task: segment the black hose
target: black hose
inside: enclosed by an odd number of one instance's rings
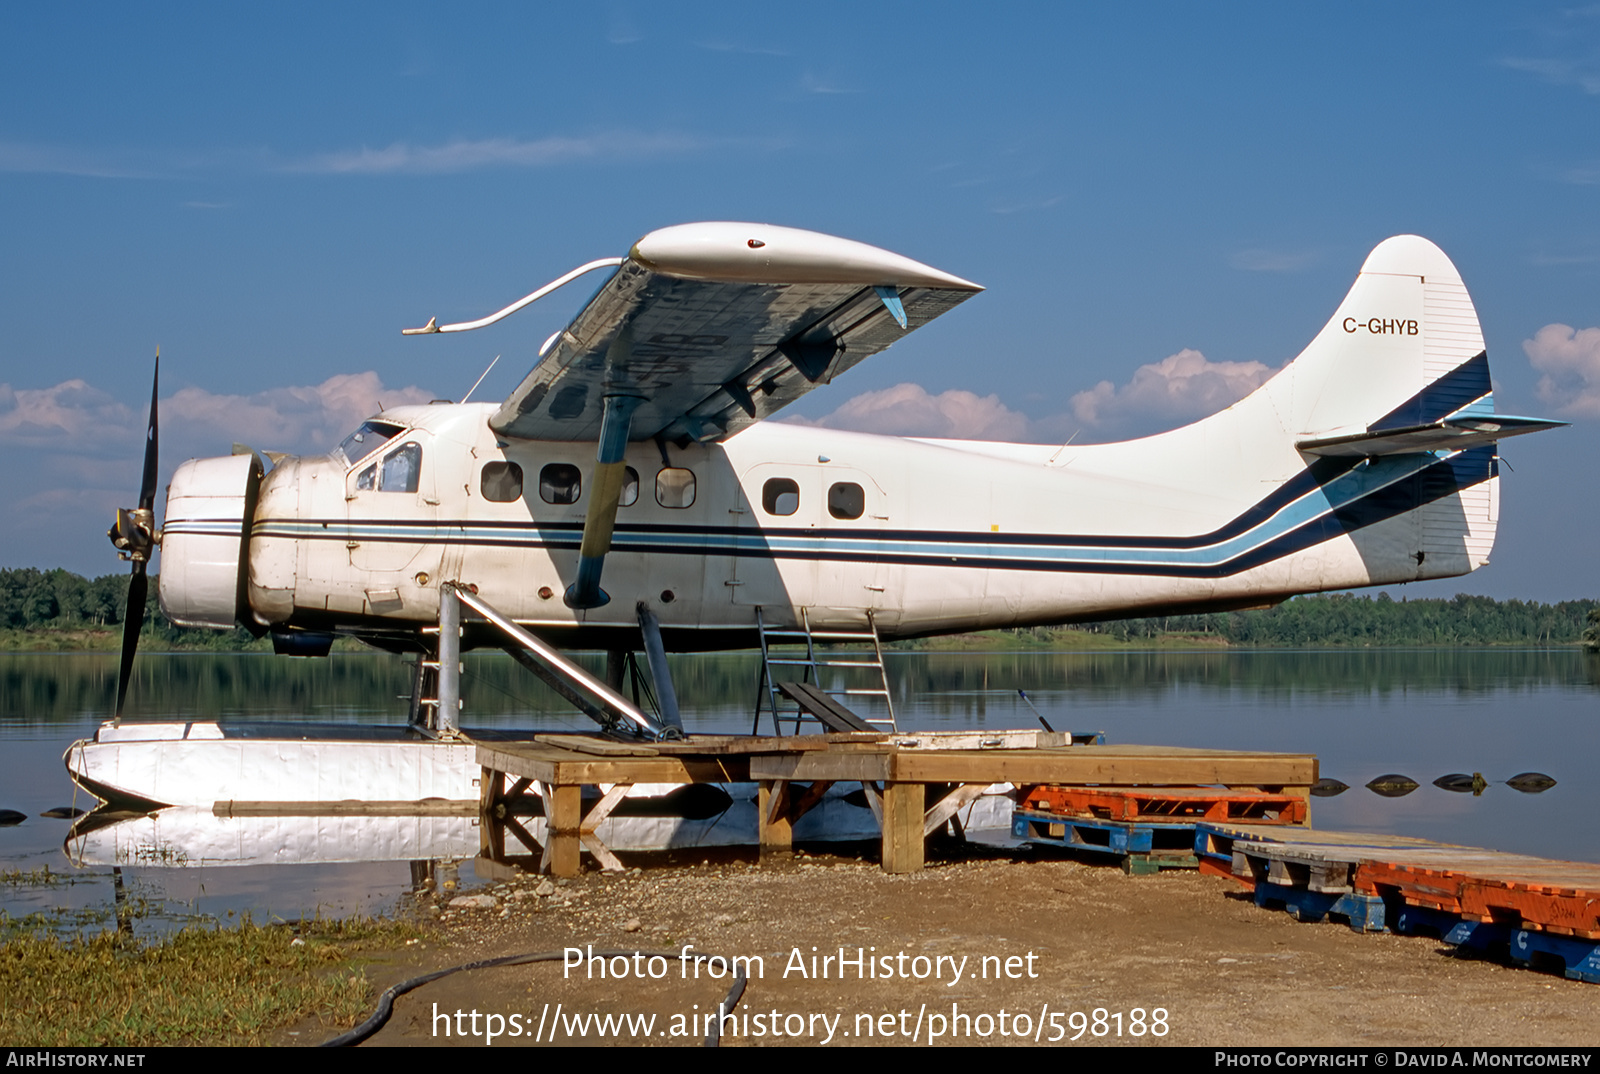
[[[322,1043],[319,1047],[342,1047],[358,1044],[377,1032],[391,1018],[394,1001],[397,997],[428,983],[459,972],[564,959],[567,952],[563,950],[538,952],[477,961],[435,971],[406,980],[388,988],[380,997],[376,1011],[368,1019],[345,1033]],[[586,957],[612,958],[633,956],[676,958],[682,956],[672,952],[651,952],[640,950],[607,950],[603,951],[586,951]],[[723,1001],[723,1009],[731,1012],[742,997],[747,984],[747,974],[741,969],[736,972],[730,991]],[[721,1018],[714,1020],[703,1043],[704,1047],[717,1047],[720,1041]],[[697,952],[691,957],[697,962],[721,956]],[[724,959],[730,966],[738,963]]]

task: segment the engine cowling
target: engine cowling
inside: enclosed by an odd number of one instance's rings
[[[230,628],[250,616],[245,589],[249,537],[263,470],[255,455],[246,454],[219,458],[191,459],[178,467],[169,485],[164,523],[162,527],[159,596],[163,614],[174,624],[189,627]]]

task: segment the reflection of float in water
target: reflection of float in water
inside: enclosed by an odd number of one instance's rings
[[[75,822],[64,848],[75,864],[99,866],[190,867],[350,863],[355,862],[444,860],[542,853],[548,830],[543,815],[513,817],[511,822],[488,820],[457,804],[440,802],[430,811],[373,813],[360,803],[348,803],[347,812],[294,815],[257,811],[229,814],[224,802],[211,809],[177,805],[142,815],[98,810]],[[619,853],[755,845],[758,837],[756,789],[753,783],[676,788],[671,794],[630,800],[628,806],[603,820],[591,835],[604,847]],[[877,840],[879,824],[860,795],[838,788],[795,824],[796,841]],[[982,797],[962,812],[967,830],[1007,827],[1012,803],[1006,794]]]

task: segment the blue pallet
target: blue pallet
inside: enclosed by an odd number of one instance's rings
[[[1561,961],[1566,978],[1600,984],[1600,942],[1530,930],[1517,929],[1512,932],[1509,945],[1510,958],[1523,966],[1531,966],[1535,955],[1543,955]]]
[[[1519,928],[1505,923],[1472,921],[1450,912],[1408,905],[1396,909],[1392,914],[1395,932],[1410,933],[1425,931],[1437,934],[1443,942],[1469,950],[1487,952],[1492,948],[1505,950],[1513,963],[1529,969],[1539,957],[1560,963],[1565,977],[1590,983],[1600,983],[1600,942]]]
[[[1338,894],[1325,893],[1261,881],[1256,884],[1254,895],[1255,905],[1265,908],[1270,903],[1281,903],[1290,915],[1303,922],[1319,922],[1331,914],[1345,917],[1351,929],[1358,932],[1386,932],[1386,909],[1382,898],[1349,892]]]
[[[1191,852],[1193,824],[1114,821],[1019,810],[1013,813],[1012,834],[1017,838],[1033,844],[1102,853],[1122,857],[1134,856],[1167,856],[1173,859],[1172,864],[1193,864]]]

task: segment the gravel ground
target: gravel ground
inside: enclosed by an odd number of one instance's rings
[[[1597,1045],[1600,987],[1490,961],[1462,959],[1435,939],[1356,934],[1339,923],[1300,924],[1281,912],[1257,909],[1232,881],[1180,871],[1144,878],[1046,853],[957,846],[934,851],[931,867],[915,875],[885,876],[871,858],[801,853],[758,861],[753,852],[712,859],[652,856],[641,869],[556,882],[534,876],[417,897],[415,912],[438,923],[431,937],[385,954],[368,971],[380,989],[421,972],[499,956],[574,948],[645,950],[663,957],[565,965],[560,961],[460,973],[426,985],[398,999],[392,1020],[368,1043],[382,1045],[506,1046],[560,1044],[698,1044],[731,982],[725,966],[682,958],[684,950],[753,960],[747,988],[722,1036],[723,1047],[774,1044],[1093,1044],[1434,1046]],[[301,1026],[282,1043],[312,1043],[332,1034],[322,1026]],[[483,906],[449,906],[466,894]]]

